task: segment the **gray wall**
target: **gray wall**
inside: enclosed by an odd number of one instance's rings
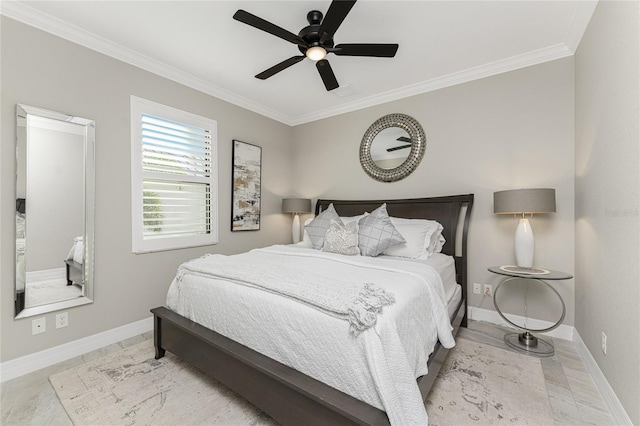
[[[167,289],[180,263],[208,252],[235,253],[261,246],[290,242],[291,217],[281,213],[281,197],[290,195],[291,128],[285,125],[35,29],[2,16],[1,25],[1,180],[0,296],[2,345],[0,360],[5,361],[150,317],[149,309],[164,304]],[[31,319],[14,320],[13,299],[14,278],[15,146],[15,106],[20,103],[90,118],[96,121],[96,168],[95,303],[69,310],[69,327],[60,329],[53,328],[55,314],[47,314],[47,333],[31,336]],[[214,246],[140,255],[131,254],[129,95],[134,95],[217,120],[219,164],[219,244]],[[230,233],[231,189],[231,139],[237,139],[263,146],[262,191],[262,224],[259,232]]]
[[[639,54],[640,2],[600,2],[592,19],[576,55],[576,324],[576,328],[634,424],[640,424],[640,240],[640,184],[639,79],[640,75]],[[600,349],[602,331],[608,335],[608,350],[606,356]]]
[[[26,229],[27,246],[26,259],[26,271],[31,272],[58,268],[65,269],[64,262],[73,244],[75,237],[82,236],[84,231],[84,175],[83,171],[84,157],[83,135],[32,126],[29,130],[27,177],[27,185],[28,223]]]
[[[418,197],[472,193],[476,196],[469,236],[470,264],[469,283],[497,283],[498,279],[487,271],[488,266],[515,263],[513,244],[516,221],[512,216],[493,215],[493,191],[526,187],[550,187],[556,189],[557,213],[535,216],[531,222],[536,240],[534,265],[573,273],[574,257],[574,120],[574,77],[573,58],[567,58],[330,118],[296,127],[293,134],[295,191],[307,197],[367,199]],[[424,158],[414,173],[400,182],[382,183],[368,177],[359,165],[359,145],[366,130],[378,117],[395,112],[408,114],[420,122],[426,132],[427,144]],[[531,317],[550,321],[559,318],[560,305],[545,293],[532,291],[528,306]],[[564,324],[572,325],[574,316],[574,290],[573,279],[554,284],[567,304],[568,313]],[[504,293],[506,311],[522,315],[524,310],[521,295]],[[470,294],[470,305],[494,310],[491,298]]]

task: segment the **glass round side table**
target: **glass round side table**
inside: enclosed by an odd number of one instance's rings
[[[547,282],[549,280],[564,280],[573,278],[572,275],[564,272],[534,268],[522,268],[511,266],[492,266],[487,269],[493,273],[505,276],[495,289],[493,293],[493,300],[494,306],[499,315],[509,324],[517,329],[523,331],[520,333],[508,333],[504,336],[504,340],[507,345],[512,348],[526,353],[544,357],[554,355],[554,348],[551,342],[535,336],[531,333],[544,333],[555,329],[563,322],[566,312],[566,307],[564,301],[556,289]],[[503,314],[498,305],[497,298],[500,288],[512,281],[522,279],[536,282],[545,286],[551,290],[561,302],[562,310],[560,317],[556,323],[549,327],[540,329],[534,329],[519,325],[510,320]]]

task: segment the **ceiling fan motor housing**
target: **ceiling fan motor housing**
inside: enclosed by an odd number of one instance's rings
[[[308,45],[308,47],[298,46],[300,52],[304,54],[308,48],[316,46],[321,46],[326,49],[334,47],[334,42],[332,38],[324,40],[324,42],[320,43],[321,38],[321,34],[319,33],[323,16],[322,12],[316,10],[312,10],[307,15],[307,19],[310,25],[302,29],[298,34]]]

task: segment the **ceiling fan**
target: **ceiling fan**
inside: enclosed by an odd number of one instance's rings
[[[408,142],[408,144],[396,146],[395,147],[387,148],[386,152],[391,152],[412,147],[411,140],[410,138],[403,136],[396,138],[397,141],[404,142]]]
[[[370,44],[366,43],[352,44],[339,44],[334,46],[333,36],[338,29],[356,1],[333,0],[325,16],[320,11],[314,10],[310,11],[307,15],[308,26],[304,27],[297,35],[241,9],[233,15],[234,19],[276,36],[293,44],[297,45],[302,55],[294,56],[279,63],[255,76],[256,78],[264,80],[289,67],[301,61],[306,57],[316,62],[316,67],[328,92],[340,86],[329,63],[325,58],[328,53],[343,56],[394,57],[398,48],[398,44]]]

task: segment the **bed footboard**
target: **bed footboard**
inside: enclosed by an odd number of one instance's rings
[[[154,340],[156,351],[156,358],[161,358],[167,350],[178,356],[222,383],[265,412],[281,424],[288,425],[389,425],[389,420],[384,412],[323,383],[183,317],[164,307],[160,307],[150,310],[154,315]]]
[[[165,307],[159,307],[151,310],[154,316],[154,333],[155,359],[163,358],[167,350],[219,381],[284,425],[390,425],[385,412],[221,335],[174,312]],[[418,385],[425,400],[449,351],[438,342],[429,359],[429,374],[418,378]],[[466,303],[462,300],[452,325],[456,334],[466,314]]]
[[[78,263],[71,259],[64,261],[66,269],[66,273],[67,285],[72,285],[74,282],[78,284],[82,284],[84,282],[84,278],[83,274],[84,268],[82,264]]]

